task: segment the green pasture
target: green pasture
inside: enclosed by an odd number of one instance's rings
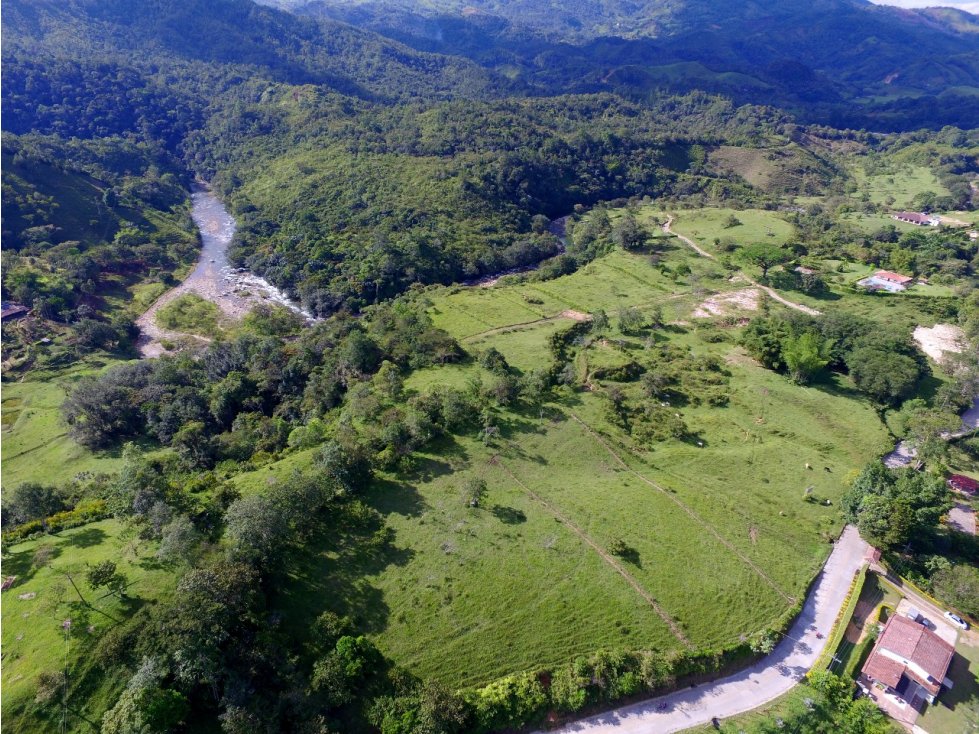
[[[18,723],[11,731],[56,731],[60,721],[45,720],[30,712],[59,710],[37,707],[34,701],[38,678],[43,673],[55,674],[67,667],[69,674],[69,731],[92,731],[84,721],[98,721],[112,697],[102,694],[120,683],[106,678],[91,666],[91,654],[103,636],[146,604],[151,604],[168,594],[173,584],[173,572],[156,561],[147,545],[128,536],[117,521],[106,520],[14,545],[4,559],[3,575],[18,577],[11,589],[3,592],[2,621],[3,667],[3,719]],[[129,580],[125,600],[91,590],[85,581],[86,567],[107,560],[114,561]],[[34,562],[35,554],[42,545],[51,547],[51,563],[39,567]],[[87,604],[82,603],[67,577],[71,575]],[[76,702],[72,693],[85,689]],[[67,619],[71,621],[67,633],[63,626]]]
[[[931,192],[940,195],[948,195],[948,191],[938,180],[931,168],[927,166],[901,162],[891,164],[887,170],[869,176],[861,166],[854,166],[850,172],[857,184],[859,191],[869,194],[870,200],[875,203],[884,203],[890,198],[895,199],[892,205],[896,208],[910,206],[914,197],[920,193]]]
[[[979,639],[974,631],[966,635],[961,633],[948,674],[954,684],[952,690],[943,690],[934,704],[928,706],[924,713],[918,720],[916,724],[932,734],[974,734],[977,725],[976,713],[979,708]]]
[[[114,472],[121,467],[121,451],[97,455],[75,442],[68,434],[68,428],[61,416],[61,406],[66,394],[65,384],[70,384],[70,377],[60,381],[4,383],[2,387],[2,462],[3,466],[2,481],[5,489],[25,481],[57,484],[68,480],[81,472]]]
[[[784,213],[757,209],[740,210],[725,208],[680,209],[666,212],[655,206],[642,208],[640,219],[663,221],[670,214],[675,218],[670,228],[693,239],[709,251],[714,239],[731,238],[740,245],[756,242],[769,242],[777,244],[785,244],[792,241],[795,235],[795,227],[784,219]],[[741,223],[734,226],[728,226],[729,217],[735,217]]]
[[[470,686],[509,672],[562,661],[604,647],[672,649],[682,644],[653,607],[597,551],[620,539],[630,551],[617,562],[694,646],[719,646],[773,625],[800,596],[828,553],[840,526],[837,508],[845,477],[887,446],[887,435],[873,409],[842,378],[804,389],[754,364],[726,338],[717,344],[701,339],[708,330],[675,326],[651,336],[722,358],[730,374],[729,407],[684,406],[681,411],[694,437],[642,446],[607,421],[604,400],[595,392],[561,392],[542,412],[498,412],[502,435],[487,446],[472,435],[445,441],[424,456],[416,475],[378,480],[365,497],[395,531],[394,549],[367,557],[351,556],[353,544],[325,538],[291,568],[292,583],[282,590],[289,623],[301,631],[326,608],[361,620],[385,654],[419,674]],[[701,285],[716,264],[694,256],[696,286],[670,280],[640,256],[618,252],[594,262],[582,272],[547,282],[430,290],[432,318],[474,351],[495,346],[520,371],[549,365],[548,335],[573,322],[561,312],[606,310],[610,317],[609,340],[596,339],[579,353],[591,365],[644,359],[645,338],[618,335],[615,314],[621,305],[662,306],[667,320],[684,316],[705,294]],[[423,392],[441,383],[463,388],[472,378],[493,379],[477,363],[423,369],[407,378],[406,389]],[[256,488],[310,460],[299,453],[234,479],[240,488]],[[471,475],[485,479],[489,489],[481,508],[467,507],[462,484]],[[338,588],[321,589],[321,577],[347,568],[349,580]],[[724,280],[710,280],[710,288],[734,288]],[[619,385],[636,398],[637,383]],[[807,488],[817,502],[804,501]]]

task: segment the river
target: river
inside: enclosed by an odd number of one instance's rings
[[[162,342],[187,339],[187,335],[166,331],[155,322],[158,310],[183,294],[194,293],[216,304],[227,318],[238,321],[259,303],[283,305],[310,321],[315,320],[314,316],[276,287],[264,279],[242,268],[233,268],[229,262],[227,252],[236,230],[236,222],[219,198],[205,186],[199,185],[191,192],[192,217],[201,235],[202,248],[198,261],[186,279],[179,285],[163,294],[136,322],[142,332],[136,345],[142,357],[156,357],[166,352]],[[199,342],[207,342],[203,337],[188,337]]]

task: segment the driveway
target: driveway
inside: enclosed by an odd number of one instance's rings
[[[971,504],[964,502],[957,502],[955,506],[949,511],[948,515],[947,524],[951,527],[961,532],[969,534],[976,535],[977,531],[976,513]]]
[[[715,682],[687,689],[574,722],[559,729],[561,733],[667,734],[710,722],[713,717],[723,719],[759,707],[790,690],[811,668],[828,642],[828,635],[844,603],[854,575],[863,565],[868,547],[852,526],[848,526],[837,543],[807,598],[802,612],[784,639],[769,656],[741,672]],[[817,631],[823,634],[822,640],[816,636]]]

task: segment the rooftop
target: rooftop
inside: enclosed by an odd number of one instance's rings
[[[901,615],[894,615],[888,622],[863,669],[867,676],[896,689],[902,676],[906,676],[920,685],[933,695],[939,692],[954,654],[954,647],[923,625]]]

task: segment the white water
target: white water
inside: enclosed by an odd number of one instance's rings
[[[264,302],[282,305],[301,315],[308,320],[314,320],[314,316],[280,289],[261,277],[242,268],[233,268],[228,261],[227,251],[236,230],[236,222],[221,202],[211,191],[201,188],[192,194],[192,218],[200,231],[202,240],[201,256],[195,268],[181,286],[188,290],[196,292],[220,306],[225,313],[234,317],[240,317],[258,303]]]

